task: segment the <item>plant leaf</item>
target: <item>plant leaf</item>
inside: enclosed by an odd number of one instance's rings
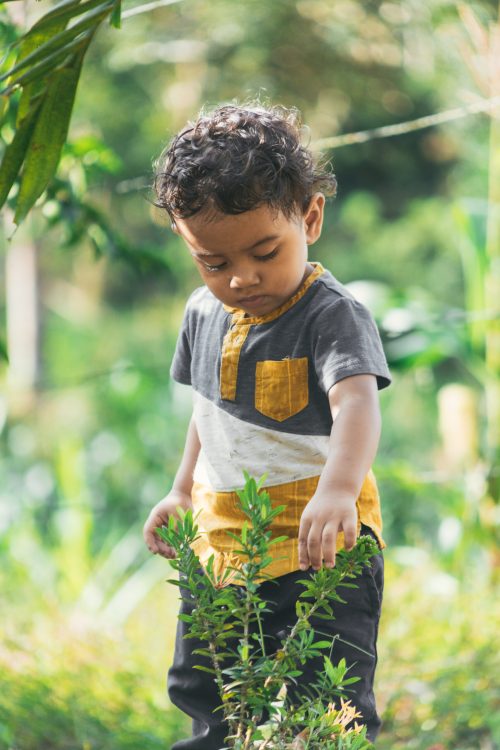
[[[269,546],[271,546],[271,545],[285,541],[288,539],[288,536],[280,536],[273,539],[269,542]]]
[[[20,70],[28,66],[32,66],[47,59],[50,54],[56,54],[81,33],[98,24],[110,11],[110,7],[109,2],[105,2],[90,12],[80,21],[70,28],[51,36],[48,40],[24,57],[8,71],[0,76],[0,81],[11,77]]]
[[[5,340],[2,338],[0,338],[0,358],[8,363],[9,361],[7,346]]]
[[[65,28],[66,21],[63,19],[54,19],[53,24],[47,24],[48,29],[34,30],[36,25],[21,39],[20,49],[18,54],[17,61],[25,58],[45,41],[50,33],[57,33]],[[29,111],[32,98],[43,89],[42,81],[35,85],[34,81],[31,85],[26,85],[23,90],[19,103],[16,119],[16,127],[18,127],[24,117]]]
[[[0,208],[4,205],[13,184],[18,174],[24,159],[27,146],[32,136],[41,102],[39,100],[32,108],[30,112],[25,116],[17,128],[13,140],[7,147],[4,153],[0,168]]]
[[[121,28],[121,0],[115,0],[110,18],[110,25],[116,28]]]
[[[62,64],[66,62],[66,58],[72,53],[76,53],[83,46],[87,44],[95,29],[91,29],[84,34],[68,43],[63,47],[31,67],[24,73],[10,82],[5,88],[0,91],[0,95],[9,96],[17,86],[21,86],[25,87],[28,83],[40,79],[46,74],[54,70],[59,62]],[[44,86],[44,92],[46,87]]]
[[[69,21],[71,18],[81,14],[102,3],[102,0],[88,0],[82,3],[80,0],[62,0],[64,1],[52,7],[50,11],[40,18],[25,35],[23,39],[27,38],[33,33],[37,33],[52,25],[54,21]]]
[[[16,43],[20,46],[16,62],[19,63],[53,37],[65,29],[68,22],[71,18],[82,14],[101,4],[103,0],[88,0],[82,3],[78,0],[63,0],[38,20],[24,36]],[[39,81],[38,85],[24,86],[22,95],[19,102],[16,122],[18,125],[29,109],[32,98],[44,87]]]
[[[210,674],[215,674],[215,670],[204,666],[202,665],[193,665],[193,668],[202,671],[206,672]]]
[[[29,145],[20,184],[19,194],[17,198],[14,221],[17,225],[23,220],[35,202],[45,189],[56,171],[63,145],[66,139],[85,50],[86,48],[74,59],[74,65],[56,70],[48,85],[37,119]]]

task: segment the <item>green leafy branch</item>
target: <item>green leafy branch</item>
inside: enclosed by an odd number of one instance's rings
[[[106,18],[116,28],[120,27],[121,0],[62,0],[40,19],[9,50],[16,56],[13,64],[0,75],[1,95],[8,98],[8,115],[17,106],[14,137],[4,152],[0,168],[0,209],[4,204],[15,181],[19,178],[19,188],[15,198],[14,222],[19,225],[48,185],[55,173],[67,135],[78,83],[85,55],[96,32]],[[20,90],[22,94],[18,102],[12,96]],[[12,54],[7,54],[7,60],[12,59]]]
[[[348,687],[359,678],[347,676],[349,668],[343,659],[336,667],[331,660],[335,640],[317,640],[310,618],[334,618],[331,602],[343,602],[337,590],[341,587],[356,587],[354,580],[378,549],[372,537],[362,536],[351,551],[339,550],[335,569],[322,568],[311,577],[300,581],[304,588],[296,605],[297,620],[289,632],[282,636],[277,648],[270,652],[262,624],[262,616],[270,610],[266,601],[260,597],[260,582],[273,579],[264,571],[273,558],[269,553],[270,547],[287,537],[273,537],[272,522],[283,511],[284,506],[273,507],[269,494],[262,489],[262,478],[259,482],[245,474],[245,488],[238,492],[239,504],[246,518],[239,535],[227,532],[238,543],[234,553],[240,560],[239,564],[226,568],[222,574],[215,575],[213,556],[203,570],[192,546],[199,533],[191,512],[179,511],[179,519],[171,517],[167,526],[157,529],[159,536],[177,552],[172,564],[179,573],[179,580],[170,581],[180,587],[182,596],[188,604],[188,612],[179,615],[189,626],[188,638],[197,638],[207,645],[193,651],[206,662],[195,667],[213,675],[221,700],[220,708],[228,725],[227,744],[235,750],[283,750],[287,748],[314,750],[365,750],[370,747],[365,728],[353,722],[359,715],[347,699]],[[296,684],[306,662],[323,654],[324,672],[317,681],[291,699],[291,690]],[[324,694],[338,697],[341,705],[325,704]],[[329,648],[329,657],[322,653]]]

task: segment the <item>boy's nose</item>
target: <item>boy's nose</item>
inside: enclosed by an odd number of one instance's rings
[[[260,277],[256,269],[248,267],[236,270],[232,275],[230,283],[230,287],[236,289],[246,289],[260,283]]]

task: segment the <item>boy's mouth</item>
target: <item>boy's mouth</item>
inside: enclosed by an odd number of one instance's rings
[[[263,303],[266,299],[266,295],[256,295],[254,296],[246,297],[239,300],[238,303],[239,305],[251,307],[256,307]]]

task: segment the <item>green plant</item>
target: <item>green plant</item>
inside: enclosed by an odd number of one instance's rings
[[[179,580],[170,581],[181,587],[181,592],[194,606],[191,613],[179,616],[191,626],[189,636],[206,642],[206,647],[193,652],[209,660],[210,668],[201,664],[197,668],[211,673],[218,688],[223,714],[228,726],[227,744],[232,749],[301,750],[364,750],[372,746],[366,738],[366,729],[353,721],[360,716],[348,701],[346,687],[359,679],[347,676],[349,668],[343,659],[336,667],[331,660],[332,641],[316,640],[310,617],[331,618],[334,614],[330,603],[342,600],[336,590],[340,587],[356,587],[352,581],[377,551],[376,543],[369,536],[361,536],[352,551],[340,550],[334,569],[321,568],[309,579],[301,580],[304,588],[296,604],[297,621],[274,653],[267,653],[261,618],[268,609],[259,594],[259,583],[270,578],[264,571],[271,560],[269,547],[284,537],[272,538],[271,523],[285,506],[273,507],[269,496],[254,479],[245,474],[245,487],[238,494],[241,509],[247,518],[239,536],[228,532],[238,543],[235,553],[245,560],[240,567],[230,567],[219,577],[215,576],[212,557],[203,571],[191,545],[199,534],[192,513],[179,511],[179,519],[171,517],[168,525],[158,529],[160,537],[174,548],[177,556],[172,565],[179,573]],[[302,673],[301,666],[312,657],[320,656],[323,649],[330,649],[330,656],[324,656],[324,671],[306,693],[299,693],[292,702],[289,689]],[[324,695],[339,697],[338,705],[326,702]]]
[[[4,620],[0,626],[0,750],[139,750],[163,750],[170,747],[187,727],[184,717],[169,710],[158,676],[146,654],[142,654],[138,638],[134,647],[129,636],[117,629],[99,628],[81,613],[69,616],[59,613],[54,605],[51,612],[42,615],[38,607],[36,623],[7,625]],[[158,685],[157,691],[150,688]]]
[[[14,136],[5,150],[0,166],[0,205],[4,204],[16,179],[20,173],[19,189],[15,196],[15,223],[20,224],[47,186],[55,173],[68,130],[83,61],[90,43],[102,22],[107,18],[114,27],[120,27],[121,3],[117,0],[86,0],[62,0],[40,19],[8,49],[6,66],[3,60],[0,78],[3,97],[10,97],[21,87],[22,95],[15,105],[10,98],[6,114],[16,122]]]

